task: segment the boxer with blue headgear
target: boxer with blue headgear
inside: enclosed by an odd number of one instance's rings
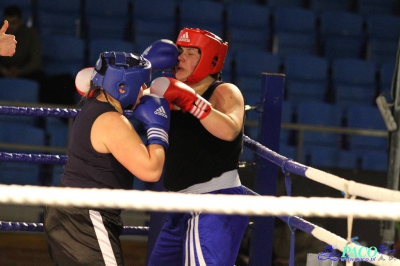
[[[117,52],[103,52],[97,61],[91,80],[94,85],[102,88],[112,96],[112,97],[120,102],[123,109],[127,109],[136,103],[142,84],[151,80],[151,65],[149,61],[142,57],[131,53]]]
[[[67,152],[67,162],[62,173],[60,187],[110,189],[132,189],[134,177],[147,182],[157,182],[162,174],[166,150],[168,146],[168,135],[170,119],[170,110],[166,98],[150,94],[143,96],[143,90],[151,77],[151,63],[140,55],[121,52],[105,52],[100,55],[95,68],[90,71],[81,72],[76,85],[84,85],[85,89],[92,83],[90,90],[85,95],[83,105],[75,119],[71,132]],[[44,229],[53,265],[124,265],[119,238],[123,228],[120,209],[58,207],[60,206],[46,206],[44,214]],[[133,108],[133,117],[142,123],[147,133],[147,142],[144,143],[133,125],[124,115],[124,109]]]

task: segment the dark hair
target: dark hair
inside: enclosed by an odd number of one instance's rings
[[[21,8],[15,5],[10,5],[5,8],[3,12],[3,16],[6,17],[16,16],[21,19],[22,17],[22,12]]]

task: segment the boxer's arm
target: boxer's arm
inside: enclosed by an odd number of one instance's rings
[[[221,84],[216,89],[210,99],[210,103],[195,93],[195,91],[187,85],[174,79],[162,77],[154,80],[150,87],[150,91],[155,94],[165,97],[170,104],[174,104],[180,107],[184,112],[187,111],[199,118],[204,127],[213,135],[221,139],[229,141],[234,139],[240,133],[243,124],[244,108],[244,102],[243,97],[240,91],[235,85],[228,83]]]
[[[235,85],[228,83],[223,83],[216,88],[210,99],[212,106],[210,113],[205,119],[199,120],[202,124],[210,133],[219,138],[228,141],[234,140],[241,131],[243,125],[244,109],[244,102],[243,97],[239,89]]]
[[[138,178],[147,182],[157,182],[160,178],[162,174],[162,170],[165,160],[165,149],[159,145],[145,145],[133,126],[125,116],[116,112],[107,112],[98,117],[92,126],[91,135],[91,141],[94,148],[97,152],[106,154],[110,153],[127,169]]]
[[[166,77],[155,78],[151,84],[150,89],[151,93],[164,97],[168,100],[171,110],[175,104],[177,106],[184,112],[189,112],[200,120],[205,118],[209,113],[211,108],[211,104],[206,100],[195,92],[191,87],[184,83],[175,79]]]

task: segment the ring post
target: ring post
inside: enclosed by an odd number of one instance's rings
[[[281,120],[284,86],[285,74],[280,74],[262,73],[261,94],[261,104],[263,111],[259,123],[259,139],[261,144],[274,151],[279,152],[279,145],[281,126]],[[259,216],[254,218],[254,223],[251,232],[249,263],[250,266],[266,265],[271,265],[272,261],[274,222],[274,218],[270,216],[269,217]],[[276,196],[277,192],[277,184],[278,166],[261,157],[257,156],[259,163],[255,177],[254,190],[261,195],[271,195]]]

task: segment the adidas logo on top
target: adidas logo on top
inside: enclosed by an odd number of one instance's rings
[[[161,106],[155,110],[154,113],[154,114],[163,116],[163,117],[167,118],[167,115],[164,108],[162,107],[164,106]]]
[[[184,35],[183,33],[179,39],[180,42],[190,42],[189,36],[187,31],[186,33],[185,31]]]

